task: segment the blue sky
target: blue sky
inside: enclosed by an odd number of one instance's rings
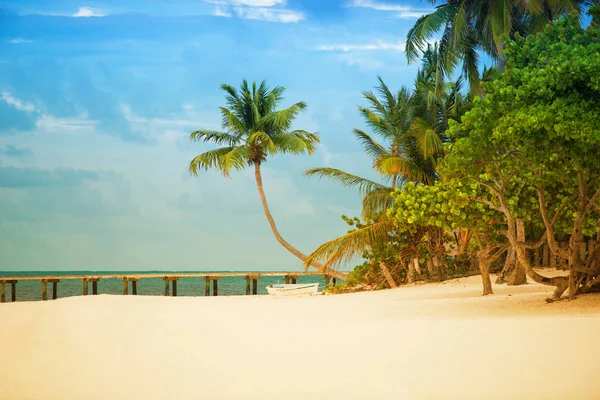
[[[364,103],[360,92],[374,88],[378,73],[394,89],[413,83],[418,65],[408,65],[402,51],[404,38],[417,17],[431,9],[426,1],[214,0],[134,0],[124,1],[44,0],[0,1],[0,266],[1,270],[299,270],[302,264],[277,244],[263,215],[251,171],[236,172],[230,181],[213,172],[192,179],[187,169],[192,157],[212,146],[188,142],[189,131],[202,128],[220,129],[218,109],[225,101],[218,87],[223,82],[238,86],[243,78],[287,87],[283,106],[302,100],[309,105],[294,127],[319,132],[323,143],[313,157],[280,156],[264,164],[265,191],[283,237],[306,253],[347,230],[340,214],[357,215],[361,206],[359,194],[330,182],[306,178],[300,174],[307,168],[329,166],[372,177],[371,165],[352,135],[352,128],[365,129],[356,108]]]

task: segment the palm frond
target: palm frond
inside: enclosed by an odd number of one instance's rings
[[[395,229],[392,220],[386,218],[360,229],[348,233],[338,238],[332,240],[318,247],[314,252],[310,254],[304,264],[306,266],[315,261],[326,262],[322,267],[329,268],[335,268],[357,256],[360,256],[364,250],[377,246],[383,246],[389,239],[389,233]]]
[[[254,132],[248,137],[247,143],[251,148],[256,147],[260,148],[264,150],[269,154],[275,154],[277,151],[277,147],[270,136],[264,132],[260,131]]]
[[[457,4],[446,4],[439,7],[432,13],[421,17],[416,21],[414,26],[409,30],[406,41],[405,53],[409,62],[413,62],[419,58],[420,54],[424,49],[428,39],[432,38],[434,34],[451,21],[457,11]]]
[[[243,122],[234,114],[234,112],[229,109],[224,107],[220,107],[222,118],[222,126],[227,129],[238,134],[243,134],[247,129]]]
[[[388,110],[385,109],[383,105],[381,105],[382,109],[378,110],[375,105],[373,108],[377,111],[366,108],[360,106],[358,107],[359,111],[363,116],[367,125],[377,134],[383,137],[390,138],[393,134],[393,132],[390,132],[387,126],[387,120],[389,116]],[[365,98],[372,95],[375,100],[379,101],[376,96],[371,93],[365,94]]]
[[[377,189],[367,192],[363,198],[361,216],[366,220],[374,215],[379,215],[386,210],[392,207],[394,200],[391,195],[393,188],[389,187],[385,187],[383,188]]]
[[[222,164],[220,165],[220,169],[222,173],[225,177],[230,178],[230,173],[232,169],[241,170],[248,166],[248,150],[246,146],[237,146],[227,153],[222,157]]]
[[[204,153],[198,155],[190,162],[189,169],[190,173],[196,176],[198,175],[200,171],[205,171],[209,169],[217,169],[223,172],[222,168],[223,164],[223,160],[226,155],[227,154],[235,149],[237,147],[231,146],[210,150]]]
[[[306,154],[310,155],[314,154],[316,150],[316,146],[320,141],[318,134],[307,132],[303,130],[293,130],[295,131],[274,134],[271,138],[278,151],[285,154]]]
[[[304,172],[303,175],[308,176],[315,176],[319,178],[327,178],[338,182],[347,187],[357,187],[362,195],[380,189],[387,189],[387,187],[381,184],[359,176],[351,174],[341,170],[332,168],[313,168],[315,169],[310,169]]]
[[[231,133],[208,130],[198,130],[190,133],[190,140],[194,142],[210,142],[214,143],[218,145],[226,145],[233,146],[238,144],[241,140],[239,136]]]
[[[375,159],[382,155],[389,153],[388,150],[378,143],[369,135],[363,131],[358,129],[354,129],[354,134],[361,142],[365,151],[371,158]]]
[[[289,129],[293,121],[296,117],[298,113],[306,108],[306,103],[302,102],[299,102],[285,109],[271,112],[263,117],[261,122],[262,126],[270,128],[277,132],[285,131]]]
[[[432,182],[432,178],[416,163],[404,157],[395,155],[384,155],[377,159],[374,164],[374,168],[381,174],[391,177],[398,175],[408,180],[430,184]]]
[[[460,51],[463,56],[463,74],[468,80],[470,84],[470,90],[472,94],[481,94],[481,85],[479,79],[478,63],[479,59],[477,52],[477,41],[472,32],[469,36],[464,38],[463,42],[460,43],[461,49]]]
[[[459,6],[453,20],[452,27],[453,39],[453,43],[459,43],[469,32],[469,23],[466,10],[467,6],[467,1],[462,1]]]
[[[412,132],[416,140],[418,149],[419,149],[420,153],[424,159],[432,161],[443,153],[443,144],[440,138],[431,125],[423,119],[418,117],[413,121]]]

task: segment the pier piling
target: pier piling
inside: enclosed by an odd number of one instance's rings
[[[251,288],[250,283],[251,279],[250,276],[246,275],[244,278],[246,283],[246,295],[250,295],[251,293]]]
[[[16,284],[19,280],[11,279],[4,279],[0,280],[0,302],[5,302],[6,300],[6,284],[10,284],[11,286],[11,301],[14,302],[16,301]]]
[[[97,295],[98,293],[98,282],[100,279],[101,278],[93,277],[92,278],[88,278],[88,282],[91,282],[92,284],[92,293],[93,295]]]
[[[218,283],[219,277],[213,277],[213,296],[218,296]]]
[[[177,296],[177,282],[179,278],[180,277],[174,276],[165,276],[163,277],[165,284],[165,296],[169,296],[169,282],[172,282],[172,296]]]
[[[253,295],[257,295],[257,291],[258,275],[255,275],[252,277],[253,281],[253,285],[252,292],[253,290]]]

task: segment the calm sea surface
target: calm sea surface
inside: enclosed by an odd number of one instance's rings
[[[83,271],[46,271],[42,272],[0,272],[1,276],[51,276],[113,274],[133,274],[138,275],[163,273],[167,275],[177,275],[177,271]],[[42,300],[42,285],[40,281],[27,281],[21,280],[16,285],[16,301],[31,301]],[[205,296],[205,281],[203,277],[195,277],[193,278],[180,278],[177,284],[177,296]],[[221,277],[218,283],[218,295],[245,295],[246,284],[243,277]],[[160,278],[140,279],[137,283],[137,295],[164,296],[164,281]],[[62,279],[57,285],[58,298],[83,295],[83,285],[81,279]],[[101,279],[98,283],[98,294],[108,294],[123,295],[123,284],[121,279]],[[267,294],[266,286],[278,283],[285,283],[284,277],[261,277],[258,281],[258,295]],[[300,276],[296,283],[319,283],[319,290],[324,289],[325,281],[321,276]],[[11,300],[11,285],[6,284],[6,302]],[[48,298],[52,299],[52,284],[48,282]],[[88,292],[91,296],[92,290],[92,284],[88,283]],[[179,273],[192,272],[200,272],[205,273],[205,271],[179,271]],[[131,284],[129,284],[129,293],[131,293]]]

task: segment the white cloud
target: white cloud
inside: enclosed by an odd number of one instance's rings
[[[362,8],[367,8],[380,11],[391,11],[396,12],[395,16],[399,18],[418,18],[425,14],[429,13],[433,10],[425,9],[415,9],[409,6],[394,4],[386,3],[373,0],[354,0],[347,6],[351,7]]]
[[[405,43],[399,41],[395,43],[386,42],[380,41],[381,42],[366,44],[345,44],[323,45],[318,46],[315,50],[324,51],[339,51],[343,52],[356,51],[366,51],[383,50],[387,50],[404,51]]]
[[[101,17],[106,16],[106,15],[87,7],[80,7],[78,11],[72,16],[75,17]]]
[[[270,7],[284,4],[286,0],[201,0],[205,2],[205,3],[214,4],[217,6],[237,6],[260,7]]]
[[[33,104],[24,102],[19,99],[14,97],[11,93],[7,92],[3,92],[0,94],[0,98],[10,105],[17,109],[21,111],[31,112],[35,111],[35,107]]]
[[[427,11],[403,11],[396,14],[396,17],[401,18],[411,19],[415,18],[419,18],[424,15],[430,13]]]
[[[9,41],[9,42],[14,44],[27,43],[32,43],[32,40],[30,40],[22,38],[15,38]]]
[[[226,10],[227,9],[221,6],[216,6],[214,10],[213,15],[223,17],[231,17],[232,15],[231,13]]]
[[[274,22],[289,23],[298,22],[304,19],[303,13],[289,10],[283,10],[260,7],[235,7],[234,11],[237,16],[241,18],[259,20]]]
[[[285,4],[285,0],[202,0],[206,3],[213,4],[215,7],[212,15],[224,17],[231,17],[235,15],[240,18],[266,21],[270,22],[291,23],[298,22],[304,19],[304,14],[300,12],[287,9],[284,7],[277,7]]]
[[[230,0],[226,2],[233,5],[239,5],[253,7],[271,7],[279,4],[283,4],[285,0]]]
[[[45,132],[68,133],[75,133],[80,134],[83,132],[92,132],[98,124],[98,122],[93,120],[89,120],[87,115],[85,113],[75,117],[68,117],[64,118],[56,117],[50,114],[42,114],[36,123],[36,127],[40,130]]]

